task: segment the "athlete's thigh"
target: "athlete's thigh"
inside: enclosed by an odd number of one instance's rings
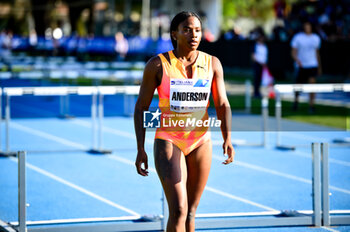
[[[185,158],[180,149],[169,141],[162,140],[160,139],[156,139],[154,145],[154,154],[155,166],[159,177],[161,181],[162,185],[170,207],[187,206],[187,197],[186,188],[187,172]]]
[[[187,170],[187,191],[189,207],[196,206],[198,205],[201,196],[203,192],[208,179],[209,174],[211,165],[212,157],[212,145],[211,140],[209,140],[190,153],[186,158]]]

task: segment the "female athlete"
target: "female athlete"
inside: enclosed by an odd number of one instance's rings
[[[202,36],[202,28],[201,21],[198,15],[192,12],[181,12],[174,17],[171,23],[170,34],[174,50],[161,54],[150,59],[146,65],[138,99],[135,108],[134,119],[138,153],[135,164],[139,175],[148,176],[148,158],[144,149],[145,131],[143,124],[143,112],[148,110],[156,87],[159,95],[159,107],[162,113],[160,121],[170,123],[157,129],[154,144],[154,152],[155,166],[160,180],[165,193],[169,208],[169,217],[166,231],[195,231],[195,216],[196,210],[208,179],[212,157],[212,145],[210,137],[209,128],[200,123],[195,123],[195,120],[209,120],[207,109],[209,103],[208,99],[211,92],[217,113],[217,119],[221,121],[220,127],[223,135],[223,153],[229,157],[222,164],[228,164],[233,162],[235,152],[231,142],[231,109],[226,94],[221,63],[217,58],[197,50]],[[195,115],[194,119],[188,119],[189,115]],[[186,125],[186,118],[190,123]],[[204,107],[204,110],[195,111]],[[184,123],[179,123],[182,119]]]

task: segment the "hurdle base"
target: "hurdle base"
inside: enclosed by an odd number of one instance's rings
[[[1,220],[0,221],[0,231],[9,232],[17,232],[17,230],[10,224]]]
[[[280,214],[275,215],[275,217],[299,217],[310,216],[310,215],[303,213],[300,212],[296,210],[282,210]]]
[[[279,145],[275,147],[277,150],[285,150],[283,151],[289,150],[293,150],[293,151],[297,148],[294,146],[280,145]]]
[[[71,119],[75,118],[75,116],[67,114],[61,114],[63,115],[59,115],[58,118],[63,119]]]
[[[141,219],[131,220],[134,222],[157,222],[162,220],[162,217],[158,215],[145,215],[140,218]]]
[[[0,157],[16,157],[17,155],[17,153],[16,152],[12,152],[8,151],[9,152],[4,151],[0,151]]]
[[[100,155],[105,154],[110,154],[113,152],[110,150],[96,149],[91,149],[87,151],[88,153],[93,154],[97,154],[95,155],[102,154]]]
[[[342,138],[340,139],[335,139],[334,138],[333,143],[340,144],[350,144],[350,138]]]

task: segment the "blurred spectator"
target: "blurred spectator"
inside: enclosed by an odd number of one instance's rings
[[[310,22],[305,22],[303,25],[303,32],[296,34],[293,38],[291,42],[292,52],[292,57],[296,64],[296,68],[298,69],[296,83],[316,83],[316,79],[317,75],[321,75],[322,70],[321,69],[320,57],[319,50],[321,45],[321,41],[319,36],[312,32],[312,26]],[[309,105],[310,114],[314,112],[314,102],[315,94],[310,92]],[[297,91],[295,94],[295,99],[293,108],[297,111],[298,105],[298,100],[299,94]]]
[[[204,40],[209,42],[213,42],[215,39],[215,37],[207,27],[205,30],[204,28],[203,36]]]
[[[288,32],[284,26],[283,23],[284,25],[283,21],[279,20],[276,21],[276,25],[273,29],[271,37],[272,41],[281,42],[285,42],[289,40],[289,37]]]
[[[0,35],[0,56],[1,60],[5,62],[6,64],[7,57],[8,59],[11,55],[12,43],[13,35],[12,31],[2,31]]]
[[[90,14],[90,9],[86,8],[81,13],[79,18],[76,23],[76,28],[78,36],[83,37],[87,37],[88,35],[88,25]]]
[[[225,33],[224,34],[223,36],[224,40],[228,41],[231,40],[241,40],[246,39],[242,36],[240,28],[236,26],[233,27],[233,28]]]
[[[254,33],[255,33],[256,41],[254,46],[254,50],[252,54],[253,65],[254,75],[254,97],[257,98],[261,98],[260,88],[262,79],[262,72],[267,63],[268,54],[268,50],[266,45],[265,42],[265,34],[262,28],[257,28]]]
[[[29,52],[33,53],[35,50],[38,43],[38,39],[36,31],[33,29],[32,29],[29,34],[29,50],[30,50]]]
[[[115,51],[117,55],[117,61],[121,61],[125,60],[128,50],[129,49],[128,42],[124,36],[122,32],[117,32],[115,35],[115,39],[116,43],[115,47]]]

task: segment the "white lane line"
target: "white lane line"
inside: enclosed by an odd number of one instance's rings
[[[270,169],[266,168],[256,165],[250,164],[240,161],[235,160],[235,164],[236,164],[243,167],[248,168],[267,173],[279,176],[290,179],[309,184],[313,184],[311,180],[300,177],[297,176],[284,173]],[[120,136],[124,136],[128,138],[135,138],[134,134],[127,132],[105,127],[103,127],[103,131],[111,133]],[[350,195],[350,190],[345,189],[333,186],[330,185],[330,189],[344,193]],[[78,124],[84,126],[89,126],[88,122],[85,122],[81,120],[74,120],[73,123]],[[152,145],[154,140],[150,139],[146,139],[145,142]],[[222,158],[217,156],[213,155],[213,158],[222,161]]]
[[[70,141],[54,135],[41,131],[24,126],[14,122],[10,122],[10,127],[15,129],[20,130],[27,133],[53,141],[60,143],[67,146],[76,148],[84,150],[87,150],[87,146],[86,148],[84,145]]]
[[[52,179],[70,187],[78,191],[91,197],[107,204],[115,208],[119,209],[128,213],[135,216],[139,216],[141,215],[125,207],[115,203],[92,192],[88,190],[70,182],[59,177],[51,173],[31,164],[27,162],[26,163],[26,167],[27,167],[35,171]],[[11,161],[18,162],[16,158],[11,157]]]
[[[108,155],[110,156],[106,156],[109,158],[120,162],[125,164],[130,165],[134,167],[135,167],[135,172],[136,170],[135,162],[125,158],[119,156],[113,155]],[[148,170],[152,172],[157,174],[156,169],[152,167],[149,167]]]
[[[330,139],[311,135],[307,135],[296,132],[292,133],[293,132],[284,132],[280,133],[282,139],[283,136],[297,139],[302,141],[305,142],[305,140],[309,140],[311,144],[311,142],[329,142]]]
[[[265,209],[271,211],[277,211],[277,209],[271,208],[267,206],[251,201],[234,195],[212,188],[208,186],[206,186],[205,189],[209,191],[217,194],[223,196],[239,201],[255,206],[259,208]]]
[[[312,181],[307,179],[284,173],[266,168],[256,165],[251,164],[244,162],[235,160],[234,163],[235,164],[239,166],[240,166],[258,171],[259,171],[271,174],[294,180],[305,183],[310,184],[312,183]],[[223,158],[220,157],[216,155],[213,155],[213,158],[217,160],[223,161]]]
[[[321,226],[320,228],[333,232],[340,232],[340,231],[333,229],[329,227]]]
[[[332,163],[336,164],[350,167],[350,162],[336,159],[332,158],[329,158],[329,162]],[[288,154],[291,155],[298,156],[302,157],[311,158],[311,154],[310,154],[303,152],[299,151],[295,151],[291,153]],[[211,136],[215,139],[212,140],[213,145],[222,145],[222,140],[220,140],[220,136],[215,135],[216,136]],[[244,144],[243,141],[247,141],[243,139],[238,140],[243,142],[242,143]],[[268,148],[266,149],[273,150],[274,150],[274,148]],[[303,137],[305,137],[305,135],[300,135]],[[328,141],[322,141],[325,142],[330,142]],[[215,134],[213,132],[212,135],[214,135]],[[235,140],[234,138],[233,141]],[[293,135],[292,137],[294,137]],[[324,138],[323,140],[325,140]],[[299,138],[300,140],[300,137]],[[311,141],[310,142],[311,144]]]
[[[270,207],[251,201],[244,198],[239,197],[217,189],[207,186],[204,189],[215,194],[235,200],[240,201],[247,204],[252,205],[256,207],[271,211],[278,211],[275,209]],[[110,156],[108,156],[108,158],[113,159],[126,164],[133,166],[135,166],[133,161],[117,156],[113,155]],[[149,170],[152,172],[156,173],[156,171],[153,167],[149,167]]]
[[[235,160],[237,161],[234,162],[238,165],[255,170],[264,172],[275,175],[294,180],[309,184],[312,184],[311,180],[310,180],[292,175],[273,170],[262,167],[255,165],[250,164],[240,161]],[[125,137],[129,138],[133,137],[134,139],[134,134],[127,132],[114,129],[105,127],[103,127],[102,130],[116,135]],[[344,193],[349,194],[350,196],[350,190],[345,189],[336,187],[334,186],[330,186],[330,189]],[[81,120],[74,120],[73,123],[79,125],[86,127],[88,127],[89,123]],[[151,139],[145,139],[146,143],[153,144],[153,140]],[[213,155],[213,158],[218,159],[221,161],[222,159],[217,156]],[[53,140],[55,136],[54,135]]]
[[[103,126],[103,131],[112,134],[119,136],[126,137],[124,138],[129,138],[133,140],[135,140],[135,135],[132,133],[111,128]],[[91,123],[89,123],[89,122],[77,119],[70,121],[71,123],[82,126],[87,128],[91,128]],[[153,146],[153,139],[146,138],[145,140],[148,144],[152,144]]]
[[[17,124],[19,128],[24,127],[28,133],[32,133],[32,134],[40,136],[45,135],[45,138],[55,141],[59,143],[63,143],[69,146],[69,141],[56,136],[51,135],[44,132],[39,131],[29,128]],[[265,209],[272,210],[276,210],[269,207],[250,201],[246,199],[235,196],[231,194],[222,192],[223,191],[217,190],[209,187],[208,191],[212,191],[215,190],[214,194],[215,193],[220,195],[231,198],[231,199],[240,200],[244,202],[260,208]],[[112,158],[117,156],[107,156],[110,157],[110,158],[118,160],[127,164],[132,165],[134,166],[134,162],[120,157],[116,158]],[[125,134],[128,132],[118,133],[121,131],[113,130],[120,135]],[[156,170],[153,168],[149,168],[151,171],[156,173]],[[145,142],[152,143],[153,145],[153,140],[149,140]],[[72,187],[76,185],[69,182],[66,182],[72,184],[72,185],[68,185]],[[83,145],[75,143],[71,145],[78,145],[83,146]],[[47,171],[41,170],[45,173]],[[52,173],[52,177],[55,177],[54,175]],[[76,186],[80,189],[82,187]],[[105,200],[107,201],[106,203],[110,200]],[[115,204],[116,203],[110,202],[111,203]],[[96,194],[93,194],[98,197]],[[62,178],[57,177],[58,178],[60,179]],[[101,197],[100,197],[102,199],[105,199]],[[64,181],[66,180],[61,179]],[[136,215],[139,216],[139,214]],[[130,134],[132,133],[127,133]]]
[[[254,170],[263,172],[271,174],[294,180],[305,183],[309,184],[313,184],[311,180],[284,173],[270,169],[266,168],[256,165],[250,164],[240,161],[235,160],[234,163],[235,164],[242,167],[249,168]],[[350,190],[345,189],[337,187],[330,185],[329,187],[330,189],[350,195]],[[214,155],[213,156],[214,159],[222,161],[223,159],[218,156]]]
[[[309,154],[305,152],[298,151],[294,151],[288,154],[289,155],[290,155],[302,157],[309,158],[311,159],[311,154]],[[350,167],[350,162],[346,161],[338,160],[333,158],[329,158],[329,162],[332,163],[336,164]],[[214,139],[213,141],[212,139],[212,144],[217,146],[221,146],[222,144],[222,140],[220,140]],[[240,139],[238,140],[235,140],[237,141],[239,141],[243,145],[246,140]],[[265,148],[272,151],[275,149],[273,148]],[[234,140],[234,139],[231,141],[236,141]]]
[[[333,158],[329,158],[329,162],[332,163],[341,165],[350,167],[350,162],[346,161],[338,160]],[[295,152],[290,153],[290,155],[299,156],[299,157],[303,157],[311,159],[311,154],[309,154],[305,152],[297,151],[293,151]]]

